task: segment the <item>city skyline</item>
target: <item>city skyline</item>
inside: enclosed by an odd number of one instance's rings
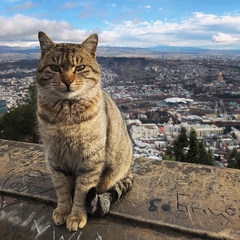
[[[230,5],[229,0],[201,0],[193,1],[189,0],[181,1],[176,0],[148,1],[124,0],[120,2],[112,1],[100,1],[96,0],[90,1],[44,1],[2,0],[0,8],[0,19],[1,23],[0,41],[0,45],[30,47],[38,46],[37,35],[38,31],[45,31],[53,40],[61,42],[81,42],[91,34],[96,32],[99,36],[99,46],[141,47],[170,46],[178,46],[182,47],[186,46],[213,49],[240,49],[240,28],[238,24],[240,21],[240,2],[232,0]]]

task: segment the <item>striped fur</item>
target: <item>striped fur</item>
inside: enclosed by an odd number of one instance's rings
[[[131,174],[130,173],[127,177],[119,181],[111,188],[106,192],[101,194],[97,194],[97,189],[94,187],[90,189],[87,195],[86,200],[86,205],[88,213],[94,216],[99,217],[100,217],[106,214],[110,211],[111,206],[118,202],[121,198],[125,196],[129,190],[131,190],[133,182],[133,178]]]
[[[96,34],[92,35],[81,44],[62,43],[56,44],[45,33],[39,32],[39,38],[41,49],[41,58],[38,65],[36,80],[38,92],[38,108],[37,112],[39,125],[39,130],[52,176],[58,199],[58,204],[53,213],[53,220],[58,225],[66,223],[68,231],[76,231],[87,223],[87,211],[93,215],[102,215],[109,212],[111,205],[115,203],[131,189],[133,180],[130,171],[132,160],[132,144],[128,134],[125,122],[118,108],[110,96],[101,89],[100,69],[96,59],[96,53],[98,38]]]

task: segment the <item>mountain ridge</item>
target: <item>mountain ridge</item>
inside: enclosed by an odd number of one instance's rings
[[[204,48],[195,47],[187,46],[183,47],[179,46],[172,46],[158,45],[160,46],[151,47],[147,48],[131,47],[106,46],[99,46],[97,52],[97,56],[114,57],[155,57],[153,58],[159,57],[162,55],[169,55],[173,56],[172,54],[176,55],[180,54],[187,55],[240,55],[240,50],[215,50]],[[12,55],[19,55],[17,56],[24,55],[21,57],[34,58],[38,58],[40,53],[40,47],[20,47],[16,46],[16,47],[0,45],[0,54],[2,54],[2,57],[7,54]]]
[[[109,46],[99,46],[98,49],[102,50],[106,49],[113,50],[120,50],[143,51],[177,51],[175,50],[182,51],[212,51],[208,49],[194,47],[188,46],[185,47],[175,46],[159,45],[159,46],[143,48],[137,47],[129,47]],[[35,52],[40,51],[40,48],[38,47],[28,47],[12,46],[0,45],[0,53],[15,52],[19,53],[20,52]]]

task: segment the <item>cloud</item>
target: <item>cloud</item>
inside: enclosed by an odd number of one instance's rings
[[[239,15],[232,16],[228,15],[219,16],[197,12],[192,14],[190,18],[184,18],[180,21],[170,20],[143,21],[142,19],[134,19],[127,21],[121,21],[115,22],[108,20],[104,20],[105,26],[98,28],[99,40],[100,45],[122,46],[139,47],[151,47],[160,45],[179,46],[193,46],[209,48],[217,48],[225,45],[229,48],[236,48],[240,49],[240,29],[239,25],[240,19]],[[0,36],[1,44],[9,45],[12,44],[19,44],[24,45],[24,42],[38,45],[37,34],[39,30],[46,32],[50,37],[56,41],[77,42],[81,42],[89,36],[92,32],[81,28],[75,28],[66,21],[54,21],[26,16],[21,14],[17,14],[11,17],[6,17],[0,16],[0,22],[5,22],[1,27]],[[68,3],[70,8],[71,2]]]
[[[146,5],[142,6],[143,5],[138,5],[137,8],[140,9],[147,9],[147,10],[151,9],[151,6],[150,5]]]
[[[212,36],[213,41],[218,42],[224,42],[226,43],[238,41],[240,40],[239,38],[233,37],[231,35],[222,33],[217,33],[219,34],[213,35],[213,38]]]
[[[32,1],[27,1],[29,2],[26,2],[22,4],[17,4],[13,6],[8,9],[10,11],[22,11],[34,8],[36,7],[36,3],[35,5]]]
[[[78,5],[77,3],[73,2],[66,2],[63,6],[63,8],[72,9],[76,8]]]
[[[57,32],[60,30],[65,29],[69,29],[71,28],[69,24],[67,22],[63,21],[59,22],[42,19],[39,19],[27,16],[21,14],[17,14],[11,17],[1,17],[0,15],[0,22],[4,22],[4,23],[1,27],[0,36],[1,40],[15,40],[34,39],[33,35],[37,29],[38,30],[44,29],[55,32],[54,31],[55,28]]]
[[[38,45],[38,41],[37,36],[39,31],[43,31],[47,34],[53,39],[57,41],[62,41],[81,42],[92,33],[79,29],[73,29],[71,25],[64,21],[52,21],[44,19],[39,19],[19,14],[17,14],[12,17],[6,18],[0,16],[0,21],[5,23],[1,26],[0,37],[2,45],[12,45],[16,46],[18,42],[25,46],[32,45],[35,41],[35,45]]]
[[[143,47],[161,45],[184,46],[211,47],[217,47],[217,45],[213,45],[213,41],[217,42],[234,43],[240,38],[239,29],[240,16],[219,16],[211,14],[207,14],[196,12],[189,18],[183,18],[181,22],[173,21],[159,21],[161,20],[153,21],[124,21],[119,24],[112,24],[108,26],[112,28],[112,31],[118,33],[118,38],[115,42],[121,42],[122,45],[138,46]],[[221,33],[218,33],[220,29]],[[240,48],[240,42],[238,46]]]
[[[182,19],[184,24],[193,27],[190,29],[194,29],[196,27],[199,29],[203,29],[209,31],[218,31],[218,32],[222,30],[227,31],[238,31],[240,30],[239,25],[240,19],[240,15],[236,16],[225,15],[221,16],[216,15],[212,14],[207,14],[200,12],[194,12],[191,18]]]

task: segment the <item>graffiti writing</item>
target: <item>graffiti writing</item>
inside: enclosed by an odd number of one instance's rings
[[[177,193],[175,199],[167,202],[162,199],[158,198],[154,198],[149,201],[148,212],[157,212],[161,211],[162,214],[171,214],[171,222],[174,222],[174,219],[189,219],[193,223],[194,221],[199,222],[199,217],[201,217],[217,224],[221,227],[226,227],[230,223],[231,223],[230,219],[237,215],[238,209],[232,205],[228,205],[224,208],[219,210],[220,209],[215,209],[211,206],[204,206],[194,199],[189,195],[184,193]]]
[[[41,171],[35,170],[32,170],[28,171],[24,171],[16,173],[7,178],[3,184],[3,189],[8,189],[17,192],[22,193],[26,193],[37,194],[49,191],[53,189],[53,187],[51,183],[51,177],[49,173],[42,173]]]
[[[38,240],[39,238],[43,239],[47,237],[48,240],[51,235],[52,240],[81,240],[81,237],[83,233],[82,231],[78,232],[62,234],[57,233],[55,226],[50,222],[43,223],[46,218],[46,216],[44,215],[38,218],[35,217],[38,215],[34,210],[25,220],[20,217],[20,213],[17,209],[13,209],[13,210],[6,212],[8,211],[2,210],[0,212],[0,221],[5,220],[11,222],[12,226],[14,226],[18,225],[19,227],[26,228],[30,228],[31,232],[31,236],[33,233],[33,238],[34,240]],[[103,239],[99,233],[97,231],[95,239],[93,240],[103,240]]]

